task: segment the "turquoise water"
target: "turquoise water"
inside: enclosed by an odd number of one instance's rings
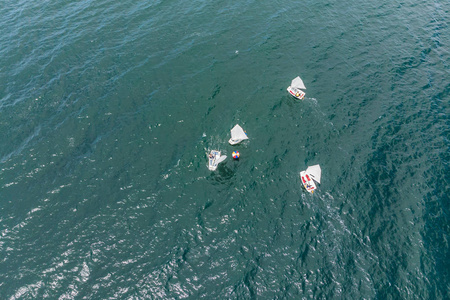
[[[450,5],[443,1],[259,1],[221,2],[199,1],[84,1],[68,3],[51,1],[22,1],[0,5],[0,299],[11,299],[302,299],[449,299],[449,281],[449,124]],[[322,167],[322,181],[313,196],[301,188],[299,172],[316,163]],[[285,88],[299,74],[307,87],[305,101],[290,98]],[[248,132],[249,140],[233,148],[228,143],[230,129],[238,122]],[[230,157],[214,172],[208,171],[206,153],[217,148]],[[233,149],[241,153],[240,161],[230,159]]]

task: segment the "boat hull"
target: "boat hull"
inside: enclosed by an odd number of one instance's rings
[[[212,150],[208,156],[208,168],[210,171],[214,171],[217,169],[218,165],[217,161],[221,155],[220,151]]]
[[[208,169],[212,171],[215,171],[220,163],[224,162],[226,160],[227,156],[225,155],[221,155],[221,152],[217,150],[212,150],[208,156]]]
[[[299,89],[289,86],[287,89],[288,92],[295,98],[300,100],[304,99],[306,93]]]
[[[317,188],[316,184],[315,183],[308,174],[304,171],[302,171],[301,173],[300,171],[300,176],[302,184],[307,191],[311,193],[313,193]]]
[[[228,141],[230,145],[234,145],[238,144],[243,141],[242,139],[236,140],[231,139]]]

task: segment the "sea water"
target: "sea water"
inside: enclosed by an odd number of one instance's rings
[[[250,1],[34,1],[5,2],[0,7],[0,299],[394,299],[449,299],[449,82],[450,4],[445,1],[404,0],[345,1]],[[322,167],[322,181],[313,195],[301,187],[299,172],[316,163]],[[303,102],[290,97],[285,88],[299,75],[307,86]],[[207,169],[207,153],[214,148],[229,157],[214,173]],[[240,123],[250,139],[236,146],[229,145],[230,129]],[[240,160],[231,160],[231,151],[240,151]]]

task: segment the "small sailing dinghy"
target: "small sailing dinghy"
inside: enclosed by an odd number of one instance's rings
[[[231,130],[231,137],[228,144],[235,145],[239,143],[244,140],[248,139],[248,137],[246,133],[242,128],[242,127],[237,124]]]
[[[217,150],[211,150],[210,154],[208,156],[209,160],[208,169],[212,171],[215,171],[217,168],[219,163],[223,162],[227,157],[226,155],[221,155],[221,152]]]
[[[301,171],[300,174],[301,180],[303,185],[308,192],[313,193],[316,188],[317,188],[315,182],[320,183],[321,175],[321,169],[319,165],[312,165],[314,166],[309,166],[305,171]]]
[[[307,89],[306,88],[302,80],[298,75],[297,77],[292,80],[291,84],[287,89],[288,92],[294,97],[300,100],[301,100],[304,98],[305,94],[305,92],[301,90]]]

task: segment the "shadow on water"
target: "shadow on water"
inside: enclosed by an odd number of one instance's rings
[[[235,171],[234,168],[232,169],[225,164],[219,164],[218,168],[207,177],[207,180],[213,184],[231,184],[230,179],[235,175]]]

